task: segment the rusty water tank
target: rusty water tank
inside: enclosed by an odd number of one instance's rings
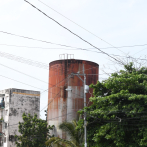
[[[99,65],[96,63],[90,61],[71,59],[66,59],[64,60],[58,60],[54,61],[49,64],[49,74],[48,99],[48,103],[47,120],[49,125],[55,125],[55,129],[52,133],[56,136],[63,138],[65,138],[62,131],[58,129],[59,124],[65,121],[71,121],[77,118],[77,111],[83,108],[84,106],[84,98],[83,100],[84,94],[83,83],[78,76],[74,75],[71,76],[71,73],[77,73],[81,74],[85,73],[86,75],[86,85],[95,84],[97,83],[98,79],[99,69]],[[92,89],[90,89],[90,93],[86,94],[87,101],[87,105],[90,105],[89,98],[90,98],[92,93]],[[66,89],[72,89],[67,91],[66,90]],[[83,76],[79,76],[82,78],[83,80]]]

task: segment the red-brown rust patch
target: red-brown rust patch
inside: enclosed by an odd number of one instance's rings
[[[67,115],[67,109],[71,109],[67,107],[67,96],[68,98],[67,92],[65,89],[69,86],[73,86],[83,87],[83,83],[76,75],[72,76],[68,79],[68,76],[72,75],[70,74],[80,72],[78,73],[83,74],[83,64],[84,66],[86,77],[86,84],[89,85],[93,83],[94,84],[96,84],[98,80],[98,75],[99,65],[93,62],[82,60],[69,59],[67,60],[60,60],[54,61],[49,64],[49,83],[48,88],[49,86],[48,97],[48,118],[46,118],[50,121],[48,122],[56,120],[54,119],[55,117],[57,121],[58,120],[66,121]],[[84,104],[83,98],[79,98],[77,95],[77,97],[73,99],[72,104],[73,102],[73,106],[72,108],[73,110],[71,115],[73,116],[73,120],[74,119],[76,115],[76,111],[83,108]],[[91,94],[86,94],[87,98],[87,103],[88,105],[92,104],[89,102],[89,97],[91,97]],[[90,93],[92,93],[92,89],[90,89]],[[90,74],[96,74],[94,75],[88,75]],[[83,76],[80,77],[83,79]],[[60,118],[62,115],[62,119]],[[77,89],[80,90],[80,89],[81,88]]]

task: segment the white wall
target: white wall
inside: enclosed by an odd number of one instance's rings
[[[13,138],[12,141],[9,141],[9,137],[11,134],[14,138],[15,135],[19,135],[18,128],[18,123],[23,121],[22,116],[23,113],[34,115],[36,113],[38,116],[39,118],[40,114],[40,92],[36,91],[23,90],[19,89],[7,89],[5,92],[5,108],[3,114],[4,112],[4,122],[8,124],[7,128],[5,128],[5,124],[3,122],[3,131],[6,135],[6,137],[7,143],[4,143],[4,146],[9,147],[15,147],[15,141]]]

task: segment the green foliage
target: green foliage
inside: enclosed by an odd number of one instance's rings
[[[23,116],[22,114],[23,122],[19,123],[19,131],[21,135],[19,136],[16,135],[17,141],[16,140],[17,147],[45,147],[45,143],[48,137],[51,137],[49,133],[50,132],[48,131],[53,129],[53,126],[51,126],[47,127],[47,122],[45,120],[39,119],[38,119],[36,114],[35,113],[34,117],[29,114],[28,113],[28,117],[24,112]]]
[[[46,144],[47,147],[54,147],[54,145],[57,147],[79,147],[75,145],[73,141],[69,141],[64,139],[62,139],[58,137],[53,137],[47,141]]]
[[[90,106],[85,108],[87,112],[87,117],[88,123],[87,127],[88,131],[88,143],[89,147],[139,147],[137,146],[143,147],[147,147],[147,88],[147,68],[143,67],[140,69],[136,69],[133,67],[133,63],[128,64],[130,65],[125,65],[125,69],[120,71],[119,73],[113,73],[106,81],[99,82],[95,85],[91,85],[91,88],[93,88],[93,93],[94,97],[89,98],[94,103]],[[79,122],[79,128],[82,127],[82,122]]]
[[[83,145],[83,131],[81,129],[77,129],[78,125],[76,120],[75,120],[71,122],[63,122],[63,123],[59,125],[59,127],[62,131],[66,132],[68,140],[62,139],[58,137],[53,137],[46,142],[47,147],[48,146],[52,146],[57,145],[59,147],[82,147]]]
[[[3,120],[3,116],[0,120],[1,123]]]

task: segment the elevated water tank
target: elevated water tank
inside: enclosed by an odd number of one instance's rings
[[[47,120],[49,125],[55,125],[55,128],[53,132],[56,136],[63,138],[65,138],[65,134],[61,131],[58,128],[59,124],[65,121],[71,121],[77,118],[77,112],[78,110],[83,108],[84,106],[84,98],[83,100],[84,95],[83,82],[77,75],[73,75],[72,73],[79,73],[79,75],[83,80],[83,78],[82,74],[85,73],[86,75],[86,85],[95,84],[97,83],[98,79],[99,69],[99,65],[96,63],[90,61],[71,59],[67,59],[65,60],[58,60],[54,61],[49,64],[49,84],[48,89],[49,87],[48,96],[48,103]],[[86,93],[87,103],[87,105],[90,105],[89,99],[91,96],[92,91],[90,88],[90,93]]]

